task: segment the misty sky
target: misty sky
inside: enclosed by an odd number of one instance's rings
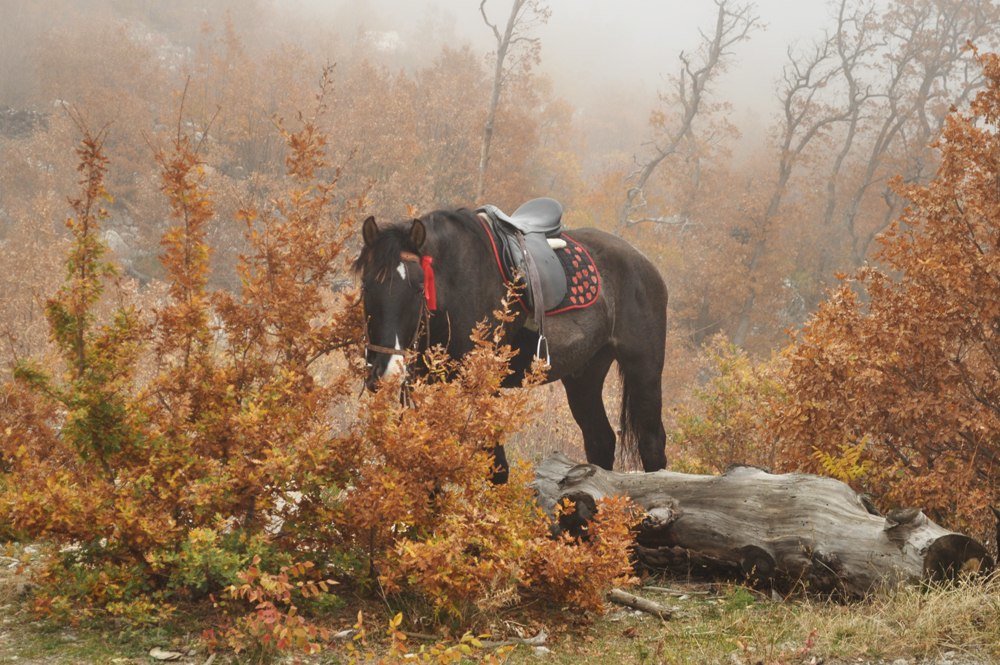
[[[548,0],[553,16],[539,32],[543,42],[543,70],[551,74],[558,92],[579,107],[585,108],[588,100],[617,90],[641,90],[651,93],[666,86],[662,75],[676,71],[678,51],[694,49],[698,42],[698,27],[712,27],[716,6],[709,0]],[[717,97],[734,103],[734,119],[743,125],[751,114],[763,120],[775,112],[774,89],[790,42],[806,44],[819,36],[830,23],[830,0],[759,0],[755,3],[764,28],[755,31],[750,41],[737,46],[732,70],[717,84]],[[300,0],[312,9],[342,16],[349,12],[368,27],[411,32],[412,26],[430,21],[454,31],[457,40],[481,43],[483,53],[492,50],[492,36],[481,20],[478,0],[332,0]],[[510,0],[488,0],[489,14],[502,24],[509,12]]]

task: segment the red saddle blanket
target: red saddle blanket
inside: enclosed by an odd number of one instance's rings
[[[586,308],[595,303],[601,291],[601,279],[600,272],[586,248],[564,232],[559,237],[567,243],[567,247],[554,250],[562,265],[567,279],[567,293],[562,302],[552,308],[547,310],[546,314],[550,316],[572,310]]]

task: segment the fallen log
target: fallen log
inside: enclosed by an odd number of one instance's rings
[[[994,562],[980,542],[936,524],[915,508],[880,515],[871,503],[839,480],[804,474],[772,474],[754,467],[735,467],[719,477],[662,471],[651,473],[616,473],[589,464],[578,464],[556,452],[537,466],[534,484],[540,505],[553,519],[553,532],[582,533],[602,497],[627,496],[646,513],[636,536],[636,555],[641,566],[699,577],[738,579],[784,591],[803,586],[807,591],[860,597],[879,587],[922,580],[954,578],[963,573],[985,573],[993,569]],[[574,502],[574,511],[554,519],[554,508],[564,498]]]

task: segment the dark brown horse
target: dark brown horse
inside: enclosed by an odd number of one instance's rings
[[[623,383],[620,429],[625,450],[638,453],[646,472],[665,468],[665,434],[661,418],[661,384],[666,328],[667,290],[655,267],[646,257],[622,239],[594,228],[571,230],[572,238],[584,247],[601,273],[601,288],[593,306],[545,317],[545,329],[552,363],[546,378],[563,382],[573,416],[582,431],[587,461],[611,470],[615,457],[616,436],[602,402],[602,387],[612,362],[617,360]],[[354,267],[362,276],[363,299],[367,320],[369,375],[366,384],[373,391],[382,377],[404,371],[404,349],[422,350],[428,344],[445,344],[451,357],[460,358],[473,347],[469,334],[477,323],[490,317],[507,291],[489,236],[473,210],[436,211],[410,222],[380,228],[370,216],[363,225],[364,247]],[[530,317],[522,310],[507,331],[507,341],[519,351],[512,364],[508,385],[519,385],[536,351],[538,333],[525,326]],[[437,299],[427,319],[428,333],[416,336],[430,296]],[[499,466],[506,467],[502,449],[497,454]]]

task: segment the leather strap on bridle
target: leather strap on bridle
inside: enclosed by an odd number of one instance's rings
[[[376,352],[391,355],[403,355],[406,350],[382,346],[370,343],[365,344],[366,349]]]
[[[419,256],[413,252],[403,251],[400,255],[400,260],[418,263],[424,271],[424,298],[421,306],[420,321],[410,350],[414,351],[418,349],[421,333],[425,333],[429,339],[430,332],[429,327],[429,319],[431,314],[436,308],[436,292],[432,265],[433,261],[430,256]],[[365,350],[391,355],[404,355],[406,350],[388,347],[366,342]]]
[[[409,351],[414,352],[419,351],[421,334],[425,334],[428,348],[430,344],[430,316],[437,309],[436,296],[436,289],[432,264],[434,260],[429,256],[421,257],[411,252],[404,251],[399,254],[402,261],[410,261],[418,263],[422,268],[424,275],[424,297],[421,301],[421,309],[417,328]],[[378,345],[365,340],[364,344],[366,361],[368,351],[385,354],[393,356],[406,354],[406,350]],[[409,406],[409,387],[408,380],[404,379],[401,389],[401,401],[405,406]]]
[[[428,310],[432,312],[437,309],[436,283],[433,265],[433,259],[430,255],[419,256],[411,252],[404,251],[400,253],[400,260],[414,262],[419,264],[422,270],[424,279],[424,296]]]
[[[428,347],[430,343],[430,320],[431,312],[425,301],[421,303],[421,310],[418,325],[411,345],[408,351],[418,351],[420,346],[420,341],[421,335],[426,335]],[[393,348],[380,345],[365,341],[365,350],[391,355],[405,355],[407,349]]]

